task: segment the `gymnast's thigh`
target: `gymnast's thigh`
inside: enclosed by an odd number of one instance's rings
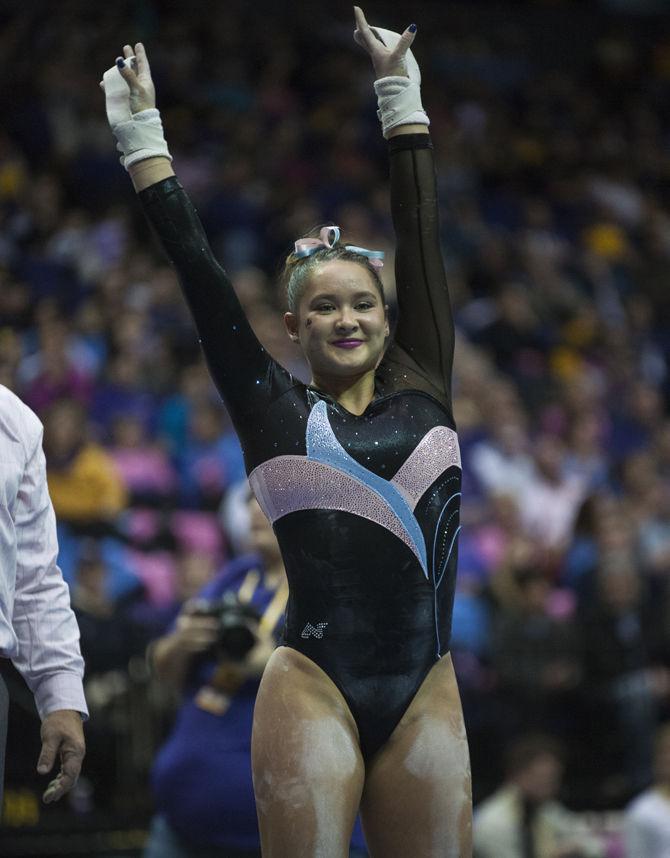
[[[307,657],[289,647],[280,647],[272,656],[264,672],[255,706],[252,740],[252,766],[263,858],[345,858],[349,853],[349,843],[360,800],[364,777],[364,770],[355,723],[341,693],[323,671]]]
[[[369,763],[361,807],[364,832],[372,858],[469,858],[472,854],[472,806],[469,755],[459,695],[450,655],[446,655],[433,666],[389,740]]]

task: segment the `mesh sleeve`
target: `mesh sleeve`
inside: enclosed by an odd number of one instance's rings
[[[454,326],[439,236],[437,189],[432,145],[428,134],[397,135],[389,140],[391,186],[391,205],[397,245],[395,270],[398,305],[398,320],[394,343],[387,356],[393,363],[405,363],[414,376],[420,375],[440,398],[451,402],[451,378],[454,349]]]

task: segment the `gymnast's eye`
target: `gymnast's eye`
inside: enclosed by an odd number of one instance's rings
[[[318,304],[315,308],[317,312],[328,312],[334,310],[334,305],[329,302],[323,302]]]

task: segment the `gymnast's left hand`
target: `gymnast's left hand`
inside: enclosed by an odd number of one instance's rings
[[[75,785],[79,776],[85,752],[85,742],[81,715],[78,711],[61,709],[53,711],[45,716],[41,728],[42,746],[37,765],[38,774],[47,774],[52,770],[58,758],[60,762],[60,769],[55,778],[51,780],[43,795],[43,802],[48,803],[57,801]]]
[[[375,28],[369,25],[361,8],[354,5],[356,28],[354,32],[354,40],[367,51],[371,58],[376,78],[379,79],[390,76],[408,76],[404,57],[415,38],[415,30],[408,28],[401,34],[400,39],[393,49],[386,46],[375,33]]]

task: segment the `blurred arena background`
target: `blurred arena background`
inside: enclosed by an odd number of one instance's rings
[[[304,365],[282,329],[276,272],[294,240],[318,222],[338,222],[357,245],[391,250],[385,145],[378,128],[368,58],[352,44],[352,13],[348,3],[136,2],[2,2],[0,8],[0,378],[43,419],[50,488],[59,521],[60,563],[80,622],[90,716],[84,774],[75,792],[58,806],[42,806],[37,775],[38,723],[31,696],[8,664],[1,665],[13,697],[0,855],[139,855],[152,809],[148,773],[171,722],[175,702],[148,674],[144,650],[167,627],[180,605],[245,545],[245,524],[238,498],[243,469],[239,446],[207,373],[176,279],[155,247],[112,143],[98,82],[126,42],[145,41],[176,172],[195,201],[216,252],[229,273],[258,335],[275,357],[304,379]],[[670,8],[652,0],[376,3],[363,5],[369,21],[397,30],[417,21],[416,48],[438,161],[443,245],[459,334],[455,368],[455,408],[464,462],[463,522],[452,648],[462,691],[472,757],[475,802],[484,800],[503,779],[503,750],[512,739],[540,730],[560,740],[565,752],[564,805],[585,815],[612,857],[620,854],[620,811],[651,781],[652,733],[670,714]],[[386,287],[393,296],[392,265],[386,266]]]

